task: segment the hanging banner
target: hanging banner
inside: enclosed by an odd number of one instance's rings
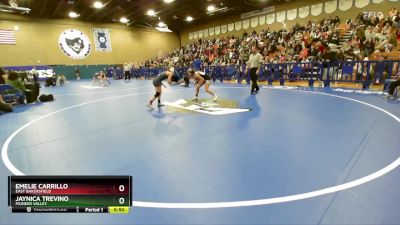
[[[94,37],[95,49],[96,51],[107,52],[112,52],[111,39],[110,35],[110,31],[109,29],[99,28],[94,28],[93,31]]]
[[[221,32],[221,28],[222,27],[218,26],[214,28],[215,31],[215,35],[219,35]]]
[[[208,29],[204,29],[203,31],[203,35],[204,37],[208,37],[209,36],[209,32]]]
[[[358,8],[362,8],[367,6],[368,4],[369,6],[370,0],[355,0],[355,6]]]
[[[228,31],[230,31],[230,32],[234,30],[235,26],[235,24],[233,23],[229,24],[228,25]]]
[[[299,8],[299,17],[301,18],[305,18],[309,16],[310,10],[310,6],[307,6]]]
[[[252,17],[250,24],[251,22],[251,27],[254,28],[258,26],[259,22],[259,18],[257,17],[253,18]]]
[[[273,24],[275,21],[275,14],[270,14],[268,15],[267,16],[266,23],[269,24]]]
[[[276,21],[282,23],[280,22],[284,22],[286,18],[286,11],[281,11],[283,12],[278,12],[276,15]]]
[[[198,37],[198,33],[196,32],[194,32],[193,37],[195,39],[199,38]]]
[[[209,28],[209,36],[214,36],[215,31],[214,28]]]
[[[385,0],[372,0],[373,3],[378,4],[383,2]]]
[[[227,25],[222,25],[221,28],[221,33],[223,34],[227,32]]]
[[[245,19],[247,20],[243,20],[242,23],[242,28],[244,29],[248,29],[250,25],[250,23],[249,19]]]
[[[346,11],[352,8],[353,4],[353,0],[339,0],[339,9],[342,11]]]
[[[323,8],[323,4],[321,2],[320,4],[316,4],[311,6],[311,15],[316,16],[320,15],[322,12]]]
[[[198,37],[201,38],[203,37],[203,30],[199,30],[201,31],[198,31]]]
[[[337,0],[332,0],[334,1],[329,1],[325,2],[325,13],[330,14],[336,11],[337,10],[337,6],[338,4]]]
[[[241,30],[242,26],[242,22],[240,21],[236,22],[235,23],[235,30],[237,31]]]
[[[266,22],[266,17],[264,16],[260,16],[259,19],[259,23],[260,25],[264,25]]]
[[[297,17],[297,9],[290,9],[292,10],[287,10],[287,19],[291,21],[296,19]]]
[[[189,40],[192,40],[193,38],[193,33],[189,33]]]

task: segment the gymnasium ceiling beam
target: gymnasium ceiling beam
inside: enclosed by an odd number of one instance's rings
[[[43,14],[45,11],[47,4],[48,0],[44,0],[44,1],[40,10],[39,14],[40,16],[43,15]]]
[[[57,15],[62,5],[63,6],[64,5],[64,1],[60,0],[62,1],[59,1],[55,9],[56,10],[54,10],[52,15],[55,16]]]

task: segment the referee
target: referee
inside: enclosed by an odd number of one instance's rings
[[[123,66],[124,74],[124,78],[125,82],[127,80],[131,81],[131,68],[132,68],[130,64],[126,63],[125,62]]]
[[[257,78],[259,70],[259,69],[263,62],[263,56],[258,52],[259,50],[257,46],[253,46],[252,49],[252,54],[250,54],[249,61],[248,59],[246,70],[246,75],[248,71],[248,68],[250,68],[250,76],[252,84],[251,90],[251,94],[257,93],[259,91],[259,87],[257,83],[258,77]]]

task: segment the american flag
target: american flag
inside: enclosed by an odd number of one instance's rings
[[[15,35],[13,30],[4,30],[0,29],[0,44],[7,45],[16,45],[16,40]]]

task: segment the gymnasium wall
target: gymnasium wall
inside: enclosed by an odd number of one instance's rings
[[[335,11],[330,14],[326,13],[324,7],[321,14],[317,16],[310,15],[303,19],[298,16],[296,19],[291,21],[286,19],[285,22],[288,29],[298,23],[303,26],[310,20],[314,20],[319,21],[330,16],[335,17],[337,14],[343,23],[348,19],[355,19],[360,12],[383,12],[386,16],[391,8],[396,7],[398,10],[400,7],[400,0],[361,0],[364,1],[371,1],[368,5],[362,8],[356,8],[353,2],[352,8],[346,11],[341,11],[338,6]],[[194,37],[191,41],[189,38],[189,34],[195,32],[218,26],[225,25],[239,21],[241,21],[240,15],[233,16],[221,19],[217,19],[207,24],[196,24],[185,29],[180,33],[181,41],[181,45],[183,46],[196,40]],[[319,3],[332,2],[332,0],[310,0],[304,1],[298,0],[294,2],[283,3],[275,6],[275,11],[263,15],[275,14],[284,11],[314,5]],[[229,35],[242,35],[246,30],[248,34],[254,30],[259,31],[269,28],[272,30],[279,30],[283,28],[282,23],[277,22],[275,17],[275,22],[271,24],[266,23],[253,28],[250,25],[248,29],[242,29],[239,31],[225,32],[227,33],[211,36],[201,38],[204,39],[208,39],[218,37],[225,37]],[[354,1],[352,0],[344,0],[346,1]],[[252,17],[246,19],[250,19],[254,18]],[[381,3],[375,3],[373,2],[380,2]]]
[[[63,64],[70,65],[121,64],[125,62],[140,62],[156,56],[160,50],[170,51],[180,46],[179,36],[174,33],[162,33],[155,31],[130,27],[120,24],[97,24],[81,22],[77,20],[68,19],[62,20],[52,20],[36,19],[0,13],[0,29],[7,29],[12,30],[16,25],[20,29],[15,32],[17,45],[0,45],[0,66],[35,65],[58,65]],[[65,30],[73,28],[80,30],[88,36],[92,45],[92,49],[90,54],[87,58],[80,60],[71,59],[62,52],[58,44],[59,35]],[[111,36],[112,52],[99,52],[94,49],[94,43],[93,28],[106,28],[111,30]]]

